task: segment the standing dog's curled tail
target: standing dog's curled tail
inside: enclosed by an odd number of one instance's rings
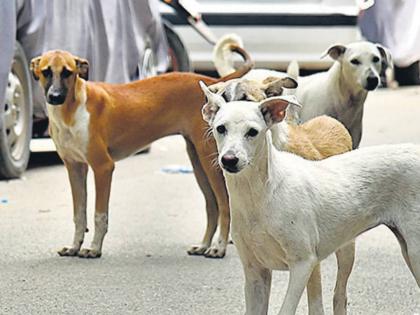
[[[219,40],[214,47],[213,52],[213,61],[217,71],[220,76],[225,76],[235,72],[232,47],[236,47],[243,48],[243,44],[242,40],[238,35],[234,34],[227,34],[222,36]]]
[[[296,60],[292,60],[294,61],[291,61],[287,68],[287,73],[289,76],[297,81],[299,76],[299,71],[300,71],[298,62]]]

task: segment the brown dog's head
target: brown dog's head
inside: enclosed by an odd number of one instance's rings
[[[55,50],[53,51],[49,51],[38,57],[32,59],[30,66],[31,71],[35,80],[39,81],[44,91],[47,102],[52,105],[62,105],[66,100],[68,92],[74,89],[74,85],[78,77],[87,80],[88,76],[89,66],[87,60],[75,56],[65,51]]]

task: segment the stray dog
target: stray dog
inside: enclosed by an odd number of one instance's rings
[[[278,150],[290,152],[309,160],[320,160],[335,155],[347,152],[352,149],[352,142],[350,134],[344,126],[337,120],[327,116],[319,116],[297,126],[295,118],[287,116],[296,111],[287,111],[285,119],[271,128],[273,144]],[[281,95],[283,88],[269,89],[266,84],[257,81],[238,79],[224,81],[208,87],[209,91],[220,94],[226,101],[238,99],[257,102],[265,100],[269,94]],[[353,241],[336,251],[338,269],[336,285],[334,295],[334,314],[347,314],[347,283],[354,264],[355,252],[355,243]],[[320,265],[317,265],[314,269],[311,279],[308,283],[308,298],[309,314],[323,312],[321,274]],[[277,87],[272,82],[291,80],[289,84],[294,80],[286,77],[281,79],[277,78],[271,81],[271,87]],[[288,109],[301,106],[292,99]],[[204,86],[204,91],[208,92]]]
[[[203,108],[203,117],[211,127],[217,144],[219,164],[223,169],[229,193],[232,219],[232,236],[241,259],[245,274],[245,288],[246,314],[267,314],[272,270],[290,270],[287,292],[279,314],[295,314],[301,296],[319,262],[362,233],[381,224],[387,225],[399,240],[404,258],[417,283],[420,288],[420,167],[420,147],[413,145],[386,145],[360,149],[318,161],[309,161],[291,153],[280,151],[274,148],[270,128],[283,120],[289,102],[281,97],[275,97],[259,102],[238,101],[226,103],[221,96],[210,92],[203,86],[208,101]]]
[[[244,57],[245,63],[236,73],[220,79],[216,79],[191,73],[172,73],[126,84],[111,84],[87,81],[89,68],[87,61],[64,51],[49,51],[31,61],[31,71],[45,93],[50,124],[50,134],[67,169],[71,186],[73,199],[75,232],[72,245],[63,248],[57,253],[62,256],[77,256],[87,258],[101,257],[103,240],[108,229],[108,209],[112,177],[115,162],[131,155],[152,142],[167,135],[180,134],[186,139],[188,153],[199,185],[206,199],[207,227],[202,243],[189,248],[189,254],[204,255],[208,257],[223,257],[225,254],[229,231],[230,215],[227,193],[222,172],[211,166],[216,149],[213,138],[205,141],[207,127],[201,116],[201,104],[205,101],[198,83],[201,79],[209,84],[240,77],[252,68],[252,62],[246,52],[239,48],[231,47]],[[86,214],[86,203],[87,197],[86,180],[89,165],[94,173],[96,193],[94,237],[90,247],[81,249],[87,229]],[[216,244],[211,245],[219,221],[220,227],[220,235]]]
[[[388,49],[380,45],[367,42],[356,42],[346,45],[334,45],[327,49],[323,56],[329,55],[335,61],[332,67],[327,71],[308,76],[298,78],[298,86],[296,93],[298,101],[303,104],[300,117],[303,122],[320,115],[328,115],[342,122],[351,134],[353,142],[353,148],[358,148],[362,137],[363,106],[369,91],[376,89],[380,83],[380,74],[384,67],[392,67],[392,59]],[[233,73],[232,60],[232,53],[227,50],[233,43],[242,47],[242,42],[238,36],[230,34],[223,37],[214,48],[214,62],[219,74]],[[244,78],[256,80],[263,80],[267,77],[273,77],[284,74],[275,71],[262,69],[256,69],[249,72]],[[296,63],[292,63],[287,72],[293,77],[297,76],[299,71]]]

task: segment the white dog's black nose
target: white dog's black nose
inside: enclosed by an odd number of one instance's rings
[[[367,79],[367,84],[366,89],[369,90],[374,90],[378,85],[379,81],[377,77],[375,76],[369,76]]]
[[[228,153],[224,155],[223,155],[221,159],[222,164],[225,169],[231,172],[236,172],[237,170],[237,164],[239,160],[235,155]]]

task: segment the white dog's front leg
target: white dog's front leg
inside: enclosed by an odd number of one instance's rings
[[[271,280],[272,274],[271,270],[254,265],[247,264],[246,267],[244,263],[245,281],[245,289],[246,311],[246,315],[266,315],[268,311],[268,307],[270,291],[271,287]]]
[[[290,273],[288,286],[285,298],[280,311],[278,315],[291,315],[295,314],[300,299],[303,293],[304,289],[307,284],[312,272],[314,268],[318,263],[318,262],[314,257],[307,260],[297,262],[297,263],[290,266]]]
[[[323,315],[324,313],[323,307],[322,290],[321,271],[320,264],[317,264],[313,270],[307,284],[307,290],[309,315]]]

